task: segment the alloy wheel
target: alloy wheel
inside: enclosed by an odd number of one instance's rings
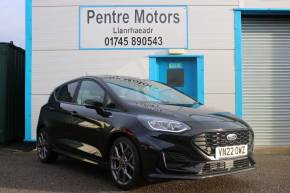
[[[119,142],[113,146],[113,149],[112,154],[110,160],[110,164],[112,175],[114,179],[118,184],[122,185],[126,185],[130,183],[133,178],[135,170],[135,160],[133,151],[129,144],[123,143],[125,142]]]
[[[41,131],[38,136],[37,145],[37,151],[40,159],[44,160],[45,159],[46,159],[48,152],[48,143],[46,134],[42,131]]]

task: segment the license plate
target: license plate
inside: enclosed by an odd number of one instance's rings
[[[246,145],[239,145],[237,146],[233,146],[217,147],[216,150],[216,158],[218,159],[225,158],[229,158],[243,156],[247,155],[248,150],[248,146]]]

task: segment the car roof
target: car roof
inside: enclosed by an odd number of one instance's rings
[[[142,82],[144,83],[151,80],[139,78],[130,76],[126,76],[112,75],[87,75],[89,76],[84,76],[73,79],[72,79],[61,84],[57,86],[54,90],[54,91],[59,88],[63,86],[64,85],[71,83],[71,82],[80,81],[84,79],[91,79],[102,80],[106,79],[117,80],[121,80],[137,82],[141,83]]]
[[[140,78],[131,76],[115,75],[97,75],[91,76],[91,75],[89,76],[85,76],[77,78],[80,79],[90,78],[101,79],[109,79],[124,80],[137,80],[141,81],[141,80],[145,81],[149,81],[148,79]]]
[[[142,78],[135,77],[131,76],[117,75],[100,75],[96,77],[105,78],[118,78],[116,79],[120,78],[133,79],[138,79],[142,80]]]

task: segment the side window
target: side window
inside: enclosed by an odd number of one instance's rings
[[[91,100],[95,100],[102,103],[104,102],[105,92],[98,84],[92,81],[90,81],[84,80],[86,81],[82,81],[77,98],[77,104],[83,105],[84,103],[85,105],[85,101],[90,99]]]
[[[68,102],[72,102],[73,100],[74,94],[78,85],[78,82],[71,82],[73,83],[69,83],[65,85],[64,85],[58,89],[56,91],[56,98],[61,101]]]

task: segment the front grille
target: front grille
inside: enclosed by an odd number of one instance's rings
[[[248,158],[246,159],[233,160],[225,161],[215,161],[206,163],[203,168],[200,174],[200,175],[217,174],[227,172],[231,172],[240,170],[248,168],[252,165],[251,164]]]
[[[250,144],[250,140],[251,134],[250,136],[250,131],[246,130],[247,131],[235,131],[215,132],[211,132],[203,133],[195,137],[193,140],[194,145],[198,147],[207,154],[211,156],[214,156],[216,147],[230,146],[237,145],[243,145],[247,144],[252,145]],[[230,134],[235,134],[237,135],[237,139],[232,141],[228,140],[226,136]]]

